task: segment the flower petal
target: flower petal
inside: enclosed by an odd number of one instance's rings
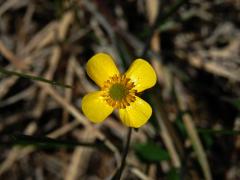
[[[82,110],[86,117],[90,120],[95,123],[99,123],[103,121],[108,116],[112,113],[113,109],[110,105],[108,105],[101,95],[102,92],[101,91],[98,91],[90,93],[83,97],[82,102]]]
[[[150,64],[146,61],[142,59],[136,59],[132,64],[128,70],[125,74],[126,76],[132,80],[135,84],[135,89],[139,92],[140,92],[146,89],[150,88],[155,85],[157,78],[156,79],[156,74],[154,70]]]
[[[117,74],[119,74],[119,72],[111,56],[107,54],[103,53],[99,53],[90,58],[90,59],[87,63],[86,67],[88,76],[99,86],[102,87],[104,82],[114,75]]]
[[[151,107],[147,102],[142,99],[138,97],[136,97],[136,100],[124,109],[119,109],[119,112],[120,118],[125,125],[129,127],[139,128],[145,124],[151,116],[152,112],[152,108]]]

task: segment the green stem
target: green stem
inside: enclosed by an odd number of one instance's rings
[[[130,127],[129,127],[127,136],[127,140],[125,146],[122,157],[122,159],[120,167],[117,171],[113,178],[111,179],[114,180],[120,180],[121,178],[122,173],[124,169],[126,163],[126,159],[129,149],[131,137],[132,132],[132,128]]]
[[[0,73],[7,75],[13,75],[23,78],[28,79],[35,80],[47,83],[54,85],[59,86],[66,88],[73,88],[69,85],[66,85],[59,83],[55,81],[52,81],[47,79],[41,78],[43,77],[35,76],[31,75],[18,72],[7,70],[1,67],[0,68]]]

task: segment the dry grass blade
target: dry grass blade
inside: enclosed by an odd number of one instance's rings
[[[86,149],[82,148],[76,148],[72,156],[72,160],[71,161],[68,169],[64,179],[67,180],[76,180],[80,178],[78,177],[82,177],[87,169],[86,163],[87,165],[90,159],[91,153],[92,155],[93,150]],[[93,134],[92,136],[91,130],[85,129],[87,130],[83,133],[83,137],[82,138],[87,140],[88,141],[93,141],[94,139]]]
[[[55,46],[52,52],[51,56],[49,60],[50,63],[48,71],[45,73],[44,78],[47,79],[52,79],[57,67],[61,54],[60,48]],[[43,91],[41,91],[38,97],[39,100],[38,101],[36,105],[35,112],[34,110],[35,117],[40,117],[42,113],[44,110],[47,98],[47,94]]]
[[[161,115],[157,109],[155,110],[156,118],[157,118],[160,129],[161,129],[160,134],[169,153],[174,167],[176,168],[180,168],[181,166],[181,162],[177,151],[175,147],[173,139],[170,134],[169,127],[170,123],[168,126],[164,123],[169,120],[164,120],[162,119],[166,117],[161,116]],[[147,1],[147,8],[149,23],[152,27],[158,16],[159,8],[159,2],[157,1]],[[153,57],[151,61],[155,68],[156,73],[158,78],[158,82],[162,85],[162,78],[166,76],[164,72],[165,68],[166,69],[157,58]],[[156,30],[153,34],[150,45],[152,50],[157,53],[161,54],[160,41],[160,33]]]
[[[10,77],[5,79],[1,81],[0,86],[0,99],[6,95],[9,90],[16,82],[18,78],[19,77],[14,76],[12,77]]]
[[[34,85],[33,87],[29,87],[29,88],[17,94],[10,97],[9,98],[2,101],[1,100],[0,107],[0,108],[5,106],[9,106],[7,105],[13,104],[21,100],[25,100],[24,99],[26,100],[30,98],[30,96],[33,96],[34,95],[36,91],[36,87]]]
[[[189,114],[184,114],[182,118],[183,118],[183,122],[186,128],[186,130],[196,153],[197,157],[203,172],[204,176],[206,180],[211,180],[212,178],[212,177],[209,165],[206,154],[204,150],[203,146],[198,135],[197,131],[192,118]],[[175,80],[177,98],[180,110],[183,112],[185,112],[188,110],[188,106],[186,100],[186,95],[180,82],[176,79]]]
[[[136,168],[130,168],[130,171],[138,177],[139,179],[144,180],[152,180],[154,179],[150,178],[147,176],[142,172],[138,169]]]
[[[74,69],[76,62],[76,61],[75,57],[71,56],[68,62],[67,70],[66,74],[65,83],[70,84],[71,86],[73,85],[74,73]],[[70,89],[65,89],[65,95],[66,101],[71,102],[72,94],[72,90]],[[63,113],[63,124],[65,124],[68,120],[69,116],[68,112],[64,110]]]
[[[26,65],[21,61],[23,60],[20,60],[9,51],[0,39],[0,50],[1,54],[2,54],[15,66],[20,69],[26,70],[27,69],[27,65]]]
[[[158,121],[159,127],[161,128],[160,132],[161,130],[160,134],[168,151],[172,161],[173,166],[176,168],[180,168],[181,166],[181,162],[179,156],[175,147],[172,139],[169,133],[167,126],[166,126],[162,117],[158,110],[154,111],[156,112],[156,117]]]

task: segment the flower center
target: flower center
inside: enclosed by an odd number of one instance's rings
[[[130,105],[130,103],[134,102],[136,100],[136,96],[135,98],[137,91],[134,89],[133,89],[135,86],[133,82],[128,78],[124,75],[115,75],[112,77],[104,83],[104,85],[102,89],[103,93],[102,95],[106,101],[109,105],[115,108],[119,108],[120,109],[125,108]]]
[[[114,84],[110,87],[109,92],[109,96],[114,100],[118,101],[122,99],[127,96],[128,92],[128,89],[121,84]]]

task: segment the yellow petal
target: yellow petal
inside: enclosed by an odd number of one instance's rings
[[[136,85],[135,88],[138,92],[140,92],[146,89],[150,88],[155,85],[157,78],[156,79],[156,74],[154,70],[150,64],[146,61],[142,59],[136,59],[132,64],[126,73],[125,73],[127,77],[131,79],[135,84]]]
[[[145,101],[138,97],[136,97],[136,100],[124,109],[120,109],[119,112],[120,118],[125,125],[129,127],[131,127],[138,128],[142,126],[148,121],[151,116],[152,113],[152,109],[150,105]]]
[[[99,123],[103,121],[108,116],[112,113],[113,109],[110,105],[108,105],[101,95],[102,92],[101,91],[98,91],[90,93],[83,97],[82,102],[82,110],[86,117],[90,120],[95,123]]]
[[[103,53],[99,53],[90,58],[91,59],[87,62],[86,69],[87,69],[87,73],[89,76],[98,86],[102,87],[104,82],[114,75],[117,74],[119,74],[119,72],[111,56],[107,54]]]

